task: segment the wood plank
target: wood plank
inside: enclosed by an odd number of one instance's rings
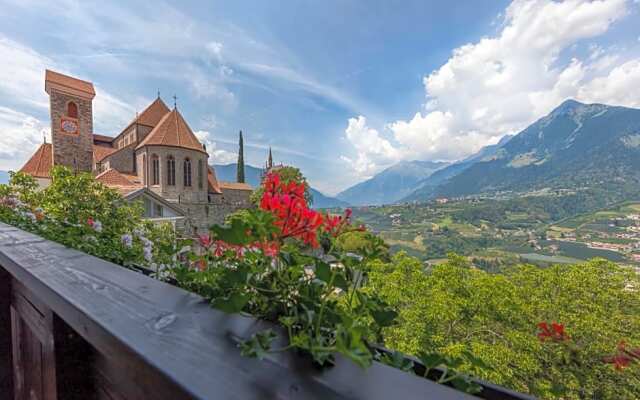
[[[113,365],[119,367],[148,398],[167,399],[343,399],[386,399],[400,397],[404,399],[465,399],[471,397],[452,389],[377,363],[366,371],[339,357],[335,367],[322,371],[315,368],[308,361],[291,352],[271,354],[263,361],[241,357],[236,342],[267,326],[280,332],[279,327],[237,315],[228,315],[210,308],[201,297],[115,265],[53,243],[40,240],[35,236],[0,224],[0,264],[37,296]]]
[[[0,267],[0,400],[13,399],[13,375],[12,352],[12,335],[11,326],[12,328],[10,307],[11,295],[11,276],[4,270]]]

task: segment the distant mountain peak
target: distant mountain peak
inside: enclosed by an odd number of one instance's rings
[[[552,113],[562,113],[566,112],[571,111],[579,107],[585,106],[586,104],[580,102],[574,99],[567,99],[554,109]]]

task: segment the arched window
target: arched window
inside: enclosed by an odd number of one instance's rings
[[[77,105],[73,102],[69,102],[67,106],[67,115],[68,117],[77,119],[78,117],[78,110]]]
[[[203,189],[204,174],[203,161],[204,160],[199,160],[198,163],[198,187],[199,189]]]
[[[151,162],[152,174],[151,184],[154,185],[159,185],[160,181],[160,170],[159,159],[158,155],[154,154],[151,157]],[[175,163],[174,165],[174,170],[175,168]]]
[[[172,186],[176,185],[175,184],[175,160],[173,156],[168,156],[167,161],[167,185]]]
[[[191,162],[189,158],[185,158],[183,168],[184,175],[183,180],[185,188],[186,187],[191,187],[192,181],[192,179]]]

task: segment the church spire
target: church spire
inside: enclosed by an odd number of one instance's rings
[[[273,168],[273,163],[272,150],[270,145],[269,150],[267,164],[267,169],[269,170]]]

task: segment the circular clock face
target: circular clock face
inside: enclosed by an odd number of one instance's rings
[[[78,128],[77,123],[73,122],[75,121],[66,120],[64,121],[63,121],[61,126],[63,131],[67,133],[76,133]]]

